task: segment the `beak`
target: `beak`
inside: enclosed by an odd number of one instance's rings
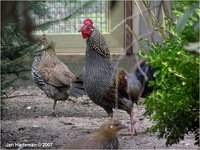
[[[78,32],[82,32],[81,28],[80,30],[79,28]]]

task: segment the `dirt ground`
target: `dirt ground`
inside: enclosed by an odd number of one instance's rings
[[[58,102],[56,109],[57,117],[48,117],[53,105],[53,100],[47,98],[42,91],[35,86],[26,86],[28,87],[11,88],[10,90],[12,93],[9,98],[5,100],[5,114],[1,122],[1,148],[5,149],[7,148],[14,149],[18,148],[25,149],[59,149],[66,143],[75,138],[92,132],[107,120],[107,114],[102,108],[96,105],[86,96],[76,99],[70,98],[69,100],[62,102]],[[146,133],[145,130],[153,124],[147,118],[143,117],[144,105],[140,104],[134,107],[136,124],[135,125],[138,134],[135,136],[130,136],[128,130],[126,129],[121,130],[118,134],[119,145],[120,149],[191,149],[198,149],[198,147],[194,145],[194,134],[187,135],[183,141],[171,147],[165,147],[165,139],[157,139],[156,134]],[[124,123],[129,123],[129,117],[127,113],[120,110],[114,110],[114,117],[120,120]]]

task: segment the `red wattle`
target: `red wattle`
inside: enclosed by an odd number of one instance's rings
[[[83,39],[85,39],[89,36],[87,34],[83,33],[82,34]]]

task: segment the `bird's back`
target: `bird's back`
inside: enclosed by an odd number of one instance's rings
[[[64,86],[64,83],[62,87],[62,84],[54,79],[49,77],[51,73],[52,75],[53,70],[49,68],[53,68],[55,64],[55,60],[53,60],[52,56],[49,55],[45,53],[39,52],[37,53],[40,53],[36,56],[35,57],[32,65],[32,69],[31,71],[32,77],[34,81],[42,91],[44,91],[47,96],[51,98],[60,100],[64,100],[68,98],[67,91],[67,89],[70,87],[68,86]],[[52,80],[54,80],[55,85],[50,84],[51,81]],[[60,86],[55,86],[56,84],[59,85],[60,83]],[[50,82],[47,82],[47,80],[50,81]],[[49,79],[47,78],[48,76],[49,78]]]
[[[80,137],[70,142],[61,148],[65,149],[118,149],[118,145],[117,132],[126,127],[119,121],[117,120],[109,120],[108,122],[101,125],[96,131],[85,136]]]

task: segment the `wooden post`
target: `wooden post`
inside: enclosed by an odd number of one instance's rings
[[[132,30],[133,22],[132,24],[132,19],[128,19],[125,23],[125,33],[124,31],[125,35],[124,36],[125,40],[124,44],[125,44],[124,46],[126,51],[126,55],[131,55],[133,52],[133,48],[132,44],[133,38],[131,34],[126,27],[126,23]],[[124,1],[125,5],[124,3],[125,8],[124,9],[125,13],[123,14],[125,14],[124,18],[126,19],[127,17],[132,16],[132,3],[134,3],[130,0],[126,0]]]

